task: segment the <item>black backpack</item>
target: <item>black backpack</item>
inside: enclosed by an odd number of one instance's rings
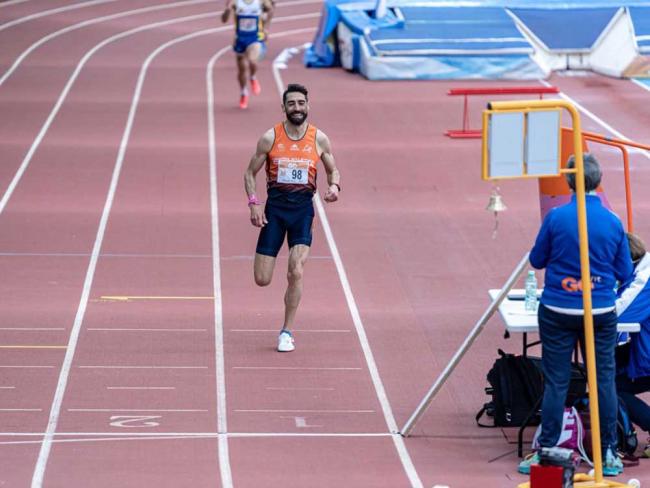
[[[539,425],[540,417],[536,407],[543,394],[543,377],[537,361],[525,356],[517,356],[506,353],[499,349],[499,356],[486,376],[490,386],[485,389],[486,393],[492,397],[491,401],[485,404],[476,416],[477,425],[484,427],[511,427],[520,426],[529,418],[527,425]],[[485,414],[493,419],[493,425],[481,424],[480,419]]]

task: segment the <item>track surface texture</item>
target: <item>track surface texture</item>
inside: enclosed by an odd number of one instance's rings
[[[299,47],[313,39],[322,5],[310,0],[278,2],[266,58],[258,74],[264,91],[243,111],[239,110],[231,25],[223,26],[219,18],[224,2],[135,0],[73,1],[0,1],[0,394],[0,487],[19,487],[368,487],[387,488],[432,486],[509,488],[526,479],[516,473],[515,432],[476,427],[473,417],[485,401],[486,376],[499,348],[518,353],[521,338],[504,339],[501,318],[494,317],[406,440],[397,433],[489,303],[487,289],[500,287],[531,245],[540,222],[536,181],[509,181],[500,186],[508,211],[501,215],[497,236],[492,239],[493,217],[484,210],[492,186],[480,180],[480,142],[445,138],[442,133],[461,124],[461,101],[445,94],[450,87],[496,85],[484,82],[370,82],[339,69],[307,70],[296,53],[276,79],[271,63],[285,48]],[[260,134],[282,118],[277,82],[302,82],[310,89],[311,121],[329,135],[342,177],[341,200],[318,211],[295,334],[298,349],[289,355],[275,352],[276,336],[282,320],[287,252],[282,250],[271,287],[257,289],[251,275],[257,230],[250,226],[241,177]],[[633,82],[592,76],[555,76],[548,81],[592,114],[583,113],[584,129],[648,143],[650,93]],[[650,241],[649,201],[650,159],[637,151],[631,156],[635,230]],[[615,211],[625,215],[622,167],[615,150],[597,148],[605,169],[604,186]],[[650,479],[650,463],[643,459],[640,466],[626,469],[625,478]],[[469,105],[474,126],[487,99]]]

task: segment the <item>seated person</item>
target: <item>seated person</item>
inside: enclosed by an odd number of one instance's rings
[[[645,244],[637,235],[627,233],[632,260],[634,265],[634,275],[630,281],[621,286],[616,303],[618,318],[619,322],[638,322],[641,326],[640,332],[631,334],[630,342],[622,348],[627,354],[616,354],[624,361],[618,365],[618,373],[616,381],[618,395],[625,402],[632,422],[644,431],[650,435],[650,406],[636,395],[650,391],[650,253],[646,252]],[[642,457],[650,457],[650,443],[645,448]]]

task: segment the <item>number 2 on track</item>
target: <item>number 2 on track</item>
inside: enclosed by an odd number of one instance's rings
[[[141,416],[119,415],[110,416],[110,426],[124,428],[145,428],[156,427],[161,424],[158,422],[154,421],[154,419],[160,419],[162,416]]]

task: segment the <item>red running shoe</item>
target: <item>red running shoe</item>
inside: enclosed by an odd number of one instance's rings
[[[247,109],[248,105],[248,101],[249,99],[248,95],[241,95],[239,105],[240,109]]]
[[[258,80],[256,79],[251,79],[250,81],[252,93],[255,95],[259,95],[261,92],[261,86]]]

